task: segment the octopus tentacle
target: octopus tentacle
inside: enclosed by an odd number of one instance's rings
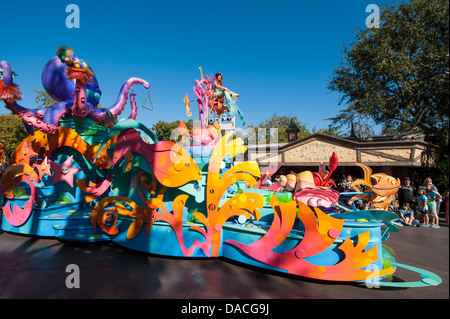
[[[48,134],[55,134],[57,130],[57,126],[60,118],[69,112],[65,102],[59,102],[48,108],[36,109],[29,109],[21,106],[15,101],[11,103],[5,102],[6,109],[7,108],[22,119],[27,130],[30,135],[34,135],[33,127],[44,132]]]
[[[0,61],[0,67],[2,70],[2,76],[3,84],[7,86],[12,86],[13,84],[13,73],[11,69],[10,64],[6,61]]]
[[[72,112],[73,115],[78,117],[81,118],[85,117],[93,108],[88,102],[87,104],[86,89],[86,85],[80,81],[77,80],[74,95],[74,102],[71,108]]]
[[[88,116],[97,121],[103,121],[108,110],[114,117],[120,115],[124,109],[128,98],[129,91],[134,84],[142,84],[145,88],[149,89],[150,87],[149,83],[142,79],[133,77],[127,80],[122,86],[117,99],[114,105],[107,109],[101,109],[95,108]],[[132,102],[132,114],[137,114],[136,108],[136,104]]]
[[[129,119],[131,119],[135,120],[137,116],[137,110],[135,98],[136,93],[131,93],[130,95],[131,113],[129,117]]]

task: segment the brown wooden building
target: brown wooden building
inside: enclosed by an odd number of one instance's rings
[[[287,174],[291,171],[297,173],[306,170],[317,171],[319,163],[322,162],[327,165],[333,152],[338,156],[338,168],[332,176],[336,181],[343,175],[350,174],[358,178],[363,178],[363,170],[354,163],[361,163],[371,167],[374,173],[382,172],[401,179],[407,176],[411,177],[426,165],[433,165],[436,161],[435,155],[438,147],[425,142],[420,136],[408,136],[400,138],[388,137],[374,137],[363,140],[354,137],[348,138],[341,138],[317,133],[307,137],[282,144],[248,146],[246,160],[257,161],[261,168],[273,165],[281,166],[279,171],[274,175]]]

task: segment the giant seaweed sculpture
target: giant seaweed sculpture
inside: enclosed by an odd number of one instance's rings
[[[91,68],[67,47],[62,47],[45,68],[43,79],[52,78],[52,85],[44,85],[49,94],[58,91],[59,102],[45,110],[28,110],[16,104],[21,95],[16,84],[12,83],[13,73],[6,62],[2,62],[2,79],[0,95],[8,108],[20,116],[31,134],[22,141],[10,158],[10,164],[0,178],[0,193],[5,199],[2,210],[1,228],[12,232],[55,237],[64,240],[80,241],[84,240],[113,241],[121,245],[144,252],[181,257],[223,257],[244,263],[304,277],[333,281],[365,281],[369,278],[379,280],[393,273],[400,266],[382,246],[381,241],[387,238],[387,231],[396,231],[391,212],[377,210],[333,215],[296,200],[282,200],[278,193],[257,188],[261,173],[257,162],[241,162],[225,170],[222,165],[225,158],[234,158],[246,151],[243,141],[229,132],[210,145],[199,145],[186,148],[184,144],[158,140],[147,128],[135,120],[137,112],[133,92],[131,96],[132,113],[129,118],[117,122],[114,118],[123,110],[130,86],[137,82],[149,87],[144,80],[132,78],[123,85],[117,103],[107,110],[97,109],[99,89]],[[409,284],[413,286],[437,285],[442,281],[438,276],[420,269],[412,268],[423,276],[423,280]],[[239,191],[229,191],[236,184],[249,186]],[[18,196],[16,190],[21,186],[27,190],[25,196]],[[207,160],[194,156],[199,153],[209,153]],[[336,160],[330,160],[331,170],[335,170]],[[59,201],[66,195],[70,197],[66,203]],[[368,218],[367,222],[355,222],[362,218]],[[380,227],[387,227],[382,235]],[[325,187],[326,177],[320,185]]]
[[[186,193],[173,198],[172,213],[166,208],[163,199],[165,193],[170,194],[167,187],[163,186],[155,198],[142,198],[146,206],[138,206],[135,202],[123,197],[108,197],[99,202],[94,208],[91,218],[94,227],[100,227],[111,235],[118,234],[117,222],[119,214],[130,217],[134,219],[127,231],[127,239],[134,239],[146,223],[145,231],[148,235],[152,226],[156,221],[163,221],[169,224],[173,230],[184,256],[191,256],[196,248],[201,248],[207,257],[218,257],[222,243],[221,233],[224,224],[232,216],[243,214],[249,218],[254,217],[259,220],[260,214],[257,210],[263,208],[263,196],[258,194],[239,194],[229,199],[219,208],[219,201],[229,187],[238,181],[244,181],[256,184],[255,177],[259,177],[259,170],[256,163],[239,163],[220,177],[220,164],[225,156],[236,156],[237,152],[243,152],[242,140],[230,139],[232,131],[220,140],[213,150],[208,167],[207,186],[206,212],[197,212],[192,215],[203,225],[191,225],[189,228],[203,235],[204,241],[195,240],[194,244],[190,247],[184,247],[182,224],[183,211],[188,197]],[[117,212],[114,222],[109,226],[105,226],[103,214],[109,214],[108,205],[114,203]],[[174,152],[178,154],[178,147],[174,147]],[[126,209],[123,204],[127,204],[131,209]],[[192,161],[189,165],[195,165]]]

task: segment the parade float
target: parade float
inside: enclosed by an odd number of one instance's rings
[[[270,172],[262,172],[256,162],[233,163],[232,159],[246,151],[242,138],[236,137],[232,128],[223,134],[222,121],[233,122],[236,115],[246,122],[236,102],[239,95],[222,86],[222,75],[204,76],[194,82],[195,101],[185,95],[186,114],[191,117],[190,102],[198,102],[199,119],[191,130],[182,121],[176,132],[175,141],[159,141],[149,129],[136,120],[137,108],[132,85],[141,85],[149,90],[150,84],[141,78],[131,78],[125,81],[114,104],[108,108],[99,107],[101,92],[96,75],[91,66],[68,47],[62,46],[43,69],[42,84],[46,91],[56,102],[48,108],[25,108],[18,103],[22,96],[9,63],[1,60],[0,99],[4,101],[6,108],[21,118],[29,134],[17,147],[0,179],[0,194],[3,198],[2,205],[1,229],[11,233],[55,238],[62,241],[85,242],[111,242],[141,252],[183,258],[223,258],[249,265],[289,274],[328,281],[361,282],[376,281],[378,285],[411,287],[437,285],[442,281],[438,276],[425,270],[397,263],[391,250],[383,244],[391,232],[399,231],[393,221],[398,217],[385,209],[398,188],[397,179],[383,174],[373,174],[368,166],[361,165],[365,179],[355,181],[355,196],[368,195],[375,209],[360,211],[338,211],[340,194],[332,188],[331,175],[338,165],[336,153],[331,154],[328,170],[322,163],[317,173],[308,171],[282,176],[278,185],[264,186]],[[392,282],[384,279],[392,275],[400,266],[416,272],[422,277],[416,282]],[[131,106],[131,113],[128,118],[117,120],[128,100]]]

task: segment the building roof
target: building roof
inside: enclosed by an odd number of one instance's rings
[[[327,140],[342,143],[359,147],[370,146],[408,145],[417,144],[424,146],[435,148],[439,148],[439,146],[428,143],[423,140],[423,138],[411,136],[412,137],[406,137],[380,136],[376,136],[370,137],[366,139],[358,139],[337,137],[319,133],[315,133],[309,136],[287,143],[283,144],[280,148],[281,149],[292,147],[293,145],[300,144],[304,143],[312,139],[316,139]]]
[[[357,140],[350,138],[346,138],[331,136],[319,133],[316,133],[298,140],[282,144],[274,144],[252,145],[248,147],[249,152],[253,152],[252,157],[262,165],[267,161],[276,160],[282,165],[295,165],[299,166],[317,163],[328,160],[332,152],[336,152],[339,157],[341,165],[353,165],[358,162],[376,166],[407,166],[414,167],[421,166],[424,162],[425,158],[425,154],[434,154],[439,147],[428,143],[419,138],[413,137],[404,137],[400,138],[388,137],[374,137],[363,140]],[[432,155],[432,162],[436,161],[435,155]]]

